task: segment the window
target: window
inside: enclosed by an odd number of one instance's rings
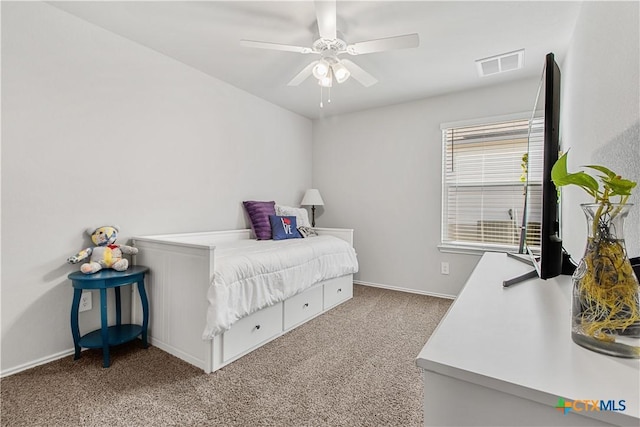
[[[530,119],[523,118],[468,125],[443,125],[443,188],[441,250],[475,250],[516,251],[519,247],[526,197],[529,205],[527,223],[527,243],[531,246],[539,245],[542,165],[543,118]],[[525,162],[524,154],[532,157]],[[525,182],[528,188],[525,192]]]

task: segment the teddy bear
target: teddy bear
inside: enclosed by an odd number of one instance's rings
[[[129,264],[127,259],[123,258],[123,254],[138,254],[138,249],[134,247],[125,245],[115,244],[119,230],[118,226],[103,226],[96,228],[90,228],[86,230],[92,241],[96,246],[92,248],[87,248],[68,258],[67,262],[71,264],[76,264],[90,256],[89,262],[82,264],[80,270],[82,273],[89,274],[97,272],[104,268],[110,268],[119,271],[125,271]]]

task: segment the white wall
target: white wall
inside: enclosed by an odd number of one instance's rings
[[[438,251],[441,205],[441,156],[440,123],[530,110],[538,83],[532,80],[487,89],[472,91],[318,120],[313,122],[313,185],[322,192],[325,204],[318,217],[318,225],[353,227],[361,268],[356,280],[425,293],[456,295],[478,260],[476,256],[447,254]],[[598,163],[607,165],[624,176],[640,182],[640,93],[639,2],[584,2],[567,58],[556,56],[562,70],[563,97],[562,102],[561,135],[563,147],[572,147],[569,167],[573,170],[584,164]],[[586,237],[585,218],[577,204],[590,201],[579,189],[567,188],[563,194],[563,234],[565,245],[576,260],[581,257]],[[636,204],[626,223],[627,248],[630,256],[640,256],[640,202],[637,189],[631,201]],[[449,261],[451,274],[445,277],[439,273],[441,261]]]
[[[569,54],[562,65],[562,82],[563,88],[561,130],[563,148],[570,148],[569,161],[569,171],[575,171],[585,164],[602,164],[627,178],[640,183],[640,93],[640,2],[585,2],[576,25]],[[577,261],[583,256],[586,240],[586,223],[579,204],[593,201],[580,189],[566,186],[563,190],[563,244]],[[640,187],[636,187],[630,202],[635,204],[625,224],[626,243],[629,256],[640,256]]]
[[[297,204],[311,183],[311,121],[275,106],[159,54],[39,2],[2,2],[2,247],[1,318],[2,348],[1,372],[5,374],[36,362],[65,354],[73,347],[69,319],[72,291],[67,275],[79,267],[67,265],[65,259],[90,243],[82,231],[87,227],[114,223],[121,226],[120,244],[134,235],[240,228],[246,227],[241,201],[248,199],[274,199],[283,204]],[[94,309],[80,317],[83,332],[99,326],[98,300],[94,294]]]
[[[317,120],[313,124],[313,185],[321,191],[325,204],[317,221],[318,226],[354,227],[354,245],[359,255],[360,271],[356,276],[358,281],[418,292],[443,295],[457,295],[480,256],[442,253],[436,248],[440,241],[441,195],[441,123],[525,112],[533,108],[539,82],[537,78],[477,90],[459,93]],[[450,262],[450,275],[440,275],[440,261]],[[540,71],[545,59],[540,58]]]

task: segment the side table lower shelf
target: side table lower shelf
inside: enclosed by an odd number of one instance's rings
[[[143,330],[142,325],[130,324],[109,326],[107,330],[109,346],[119,345],[131,341],[142,334]],[[79,346],[83,348],[103,348],[102,329],[97,329],[81,337],[79,341]]]

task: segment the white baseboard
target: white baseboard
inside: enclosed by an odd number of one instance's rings
[[[0,378],[15,374],[44,364],[49,363],[74,354],[74,348],[67,350],[35,360],[15,367],[4,370],[0,372]]]
[[[423,295],[436,297],[440,298],[451,299],[455,299],[456,297],[455,295],[443,294],[413,289],[394,286],[375,283],[361,281],[359,280],[354,280],[354,284],[380,288],[391,290],[404,292]]]

